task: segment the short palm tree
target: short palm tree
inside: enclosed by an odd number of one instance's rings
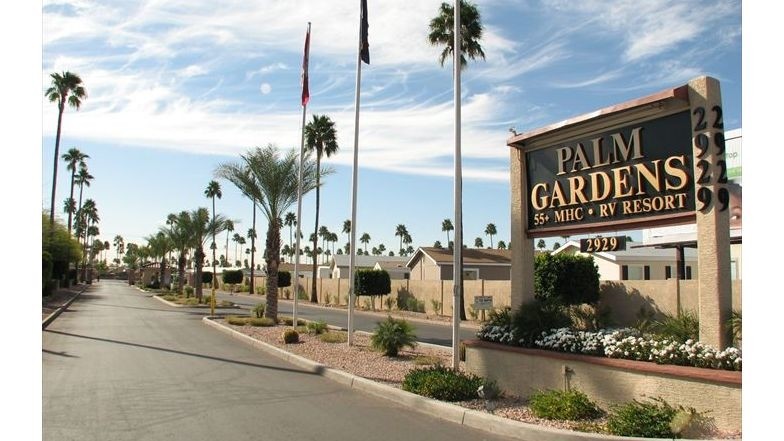
[[[496,226],[492,223],[489,223],[486,227],[485,231],[484,231],[486,235],[489,235],[490,239],[490,248],[493,248],[493,236],[497,234]]]
[[[305,130],[305,150],[308,152],[315,152],[316,156],[316,180],[315,184],[316,194],[316,201],[315,224],[314,232],[318,234],[319,228],[320,194],[321,177],[319,173],[322,156],[330,157],[338,151],[337,135],[334,122],[327,115],[313,115],[313,120],[306,125]],[[317,292],[317,265],[315,257],[312,268],[312,279],[311,302],[317,303],[318,299]],[[318,249],[317,237],[313,242],[313,250]]]
[[[477,248],[481,248],[485,245],[483,245],[483,241],[481,237],[477,237],[476,239],[475,237],[475,247]]]
[[[89,187],[91,182],[94,178],[88,171],[86,165],[84,166],[80,166],[79,172],[75,175],[75,184],[79,186],[79,200],[77,208],[77,212],[81,210],[82,204],[83,188],[85,186]]]
[[[56,102],[58,107],[58,119],[54,155],[52,190],[51,200],[50,223],[51,231],[54,231],[54,219],[58,162],[59,158],[59,147],[61,135],[62,123],[62,119],[66,104],[78,111],[83,100],[87,98],[87,93],[82,84],[82,79],[77,74],[66,71],[62,73],[54,73],[50,74],[51,79],[51,86],[46,90],[45,95],[51,102]]]
[[[178,214],[170,214],[167,223],[170,228],[163,230],[169,237],[172,245],[172,249],[178,251],[178,257],[177,261],[178,275],[177,292],[181,294],[183,291],[185,279],[185,271],[188,252],[191,247],[191,240],[190,231],[192,222],[190,212],[186,211],[182,211]]]
[[[215,175],[231,182],[244,194],[253,198],[268,221],[268,226],[264,256],[267,270],[265,316],[277,321],[278,277],[278,269],[280,262],[280,240],[281,218],[284,212],[297,201],[298,191],[298,169],[299,163],[296,152],[291,150],[283,155],[273,144],[263,148],[256,148],[241,156],[241,162],[222,164],[216,170]],[[302,195],[316,188],[317,184],[316,163],[308,156],[302,158]],[[320,175],[331,174],[332,170],[319,170]]]
[[[477,7],[468,1],[460,0],[460,7],[461,41],[460,60],[461,70],[467,67],[466,55],[473,60],[480,57],[484,60],[485,55],[479,41],[482,37],[483,27],[481,23],[481,17]],[[442,67],[447,60],[451,59],[454,51],[454,6],[445,2],[440,6],[438,15],[430,21],[428,39],[432,46],[445,46],[439,57],[439,62]]]
[[[89,158],[89,155],[83,153],[75,147],[68,150],[68,152],[62,155],[62,159],[67,162],[67,170],[71,171],[71,177],[69,201],[72,201],[72,209],[68,213],[68,232],[71,233],[72,227],[72,214],[75,213],[76,209],[73,192],[74,190],[76,173],[78,168],[86,167],[85,159]]]

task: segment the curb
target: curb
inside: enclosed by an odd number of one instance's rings
[[[170,302],[157,295],[153,295],[149,297],[151,297],[171,307],[178,308],[188,308],[205,309],[209,309],[209,305],[183,305]],[[241,309],[237,306],[228,307],[222,306],[216,306],[215,309]]]
[[[512,420],[425,397],[335,369],[291,353],[272,345],[255,339],[214,321],[212,316],[201,319],[205,324],[214,328],[265,352],[289,362],[308,371],[322,376],[356,390],[403,405],[414,411],[486,432],[525,441],[645,441],[662,440],[658,438],[627,437],[580,432],[544,427]]]
[[[80,287],[80,291],[68,300],[65,304],[58,308],[48,316],[42,321],[42,330],[45,329],[52,322],[65,310],[86,290],[87,286],[82,284]]]

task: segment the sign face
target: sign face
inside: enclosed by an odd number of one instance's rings
[[[585,252],[592,253],[596,252],[619,251],[626,249],[626,236],[615,236],[611,237],[598,237],[580,240],[580,251]]]
[[[474,296],[474,300],[473,307],[474,310],[489,310],[493,309],[493,296]]]
[[[610,223],[614,225],[642,221],[649,218],[692,213],[695,209],[695,197],[690,114],[688,110],[659,118],[619,127],[586,137],[568,140],[526,152],[528,205],[528,232],[534,235],[538,230],[543,233]]]

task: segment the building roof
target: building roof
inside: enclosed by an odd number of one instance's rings
[[[395,256],[367,256],[363,255],[361,256],[357,255],[355,258],[355,267],[370,268],[374,267],[377,261],[383,265],[387,263],[400,263],[404,264],[408,259],[407,257]],[[335,266],[342,267],[348,267],[350,262],[349,261],[350,256],[346,254],[342,254],[338,255],[333,255],[330,264],[330,268],[334,269]]]
[[[463,265],[482,265],[511,266],[511,250],[472,248],[464,248],[462,251]],[[438,265],[451,265],[454,261],[454,254],[452,250],[443,248],[427,247],[420,247],[409,260],[406,265],[411,269],[421,258],[426,257]]]
[[[377,261],[374,266],[377,266],[384,270],[391,271],[410,271],[409,267],[406,265],[408,257],[404,257],[400,258],[406,260],[394,261]]]

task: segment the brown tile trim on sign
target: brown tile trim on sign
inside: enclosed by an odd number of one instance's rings
[[[640,372],[667,375],[689,379],[742,386],[742,372],[672,365],[662,365],[651,362],[608,358],[537,349],[523,348],[474,339],[462,342],[468,347],[475,347],[492,349],[504,352],[513,352],[522,354],[563,360],[574,361]]]

